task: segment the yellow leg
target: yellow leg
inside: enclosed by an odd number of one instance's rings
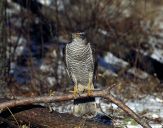
[[[93,94],[93,89],[94,89],[91,79],[90,75],[89,74],[89,79],[87,87],[89,88],[87,88],[88,90],[87,89],[88,93],[87,91],[89,97],[90,96]]]
[[[69,92],[73,92],[75,98],[76,96],[77,98],[78,90],[78,83],[76,78],[74,74],[72,74],[72,77],[75,85],[74,86],[74,90]]]
[[[55,91],[51,90],[50,89],[49,96],[54,96],[55,95]],[[52,106],[49,104],[48,103],[49,112],[52,112],[53,110]]]
[[[74,85],[74,92],[73,90],[74,97],[76,97],[78,93],[78,90],[77,85]]]
[[[77,97],[78,92],[78,88],[76,83],[74,86],[74,90],[72,91],[68,91],[72,93],[73,93],[74,97]]]

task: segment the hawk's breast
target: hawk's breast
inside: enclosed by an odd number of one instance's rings
[[[85,45],[81,44],[82,45],[76,45],[72,43],[73,44],[68,44],[66,47],[66,61],[68,69],[68,70],[70,73],[68,74],[74,74],[78,82],[82,84],[83,85],[87,85],[88,83],[89,77],[89,73],[92,72],[93,74],[93,65],[94,67],[93,61],[93,57],[91,49],[89,44]]]

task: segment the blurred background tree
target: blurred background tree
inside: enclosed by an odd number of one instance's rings
[[[1,67],[9,62],[8,69],[2,72],[8,72],[10,76],[10,81],[8,85],[9,89],[13,94],[38,95],[49,92],[50,89],[64,91],[71,88],[71,83],[68,78],[64,66],[64,59],[63,51],[65,44],[71,41],[71,33],[80,30],[86,32],[87,38],[96,49],[98,66],[97,86],[102,87],[113,83],[117,83],[121,78],[121,83],[131,80],[135,82],[152,81],[150,86],[144,86],[145,82],[141,87],[135,87],[139,90],[156,90],[162,79],[162,64],[163,60],[161,56],[162,52],[162,43],[160,43],[162,27],[161,29],[162,18],[161,15],[163,2],[150,0],[148,2],[145,0],[142,1],[118,0],[51,0],[7,0],[6,6],[1,6],[1,15],[5,18],[2,18],[1,23],[2,40],[1,44],[2,58],[9,57],[3,61],[1,61],[2,65]],[[123,87],[118,87],[114,89],[119,91],[122,89],[125,93],[127,89]],[[141,73],[147,74],[148,78],[139,74]],[[125,84],[125,86],[130,87],[131,82],[129,85]],[[113,60],[117,58],[118,61]]]
[[[7,55],[7,49],[8,45],[7,40],[6,23],[6,2],[7,1],[4,0],[0,1],[0,88],[1,92],[0,90],[1,93],[4,92],[4,88],[5,88],[7,84],[9,79],[8,79],[10,67],[9,63],[9,59]]]

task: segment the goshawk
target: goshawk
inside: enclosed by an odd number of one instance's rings
[[[95,61],[94,57],[90,43],[87,42],[85,37],[85,33],[73,33],[72,36],[72,42],[66,45],[65,52],[65,58],[67,70],[69,76],[73,82],[74,84],[74,95],[80,94],[86,91],[88,92],[88,97],[86,98],[79,98],[74,100],[74,115],[79,116],[88,117],[92,117],[96,115],[96,107],[95,98],[90,96],[92,95],[91,94],[94,89],[95,65]]]

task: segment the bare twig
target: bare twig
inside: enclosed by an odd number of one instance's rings
[[[9,108],[15,107],[17,106],[30,104],[35,103],[47,103],[59,101],[65,101],[72,100],[76,98],[78,98],[73,95],[74,94],[65,94],[61,96],[48,96],[34,97],[24,98],[15,100],[11,100],[6,102],[0,103],[0,109],[3,110]],[[101,97],[112,102],[122,109],[124,111],[138,123],[142,126],[144,127],[142,128],[151,128],[151,127],[148,123],[141,119],[138,115],[122,102],[115,98],[113,95],[107,93],[110,88],[108,89],[107,89],[100,91],[95,91],[92,95],[92,96],[97,97]],[[82,98],[89,96],[87,94],[87,93],[84,93],[79,96]]]

